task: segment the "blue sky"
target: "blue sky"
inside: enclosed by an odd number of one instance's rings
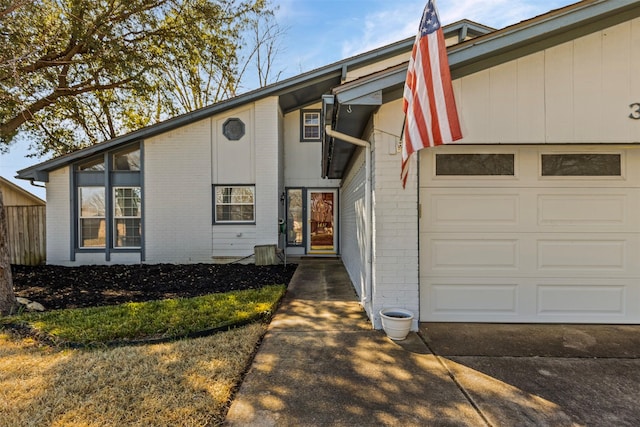
[[[280,7],[276,15],[279,24],[287,29],[281,43],[279,56],[275,65],[275,70],[282,70],[281,80],[372,49],[415,35],[426,0],[271,0]],[[443,26],[465,18],[495,28],[501,28],[570,4],[576,1],[556,0],[440,0],[436,3]],[[27,150],[25,144],[14,144],[8,154],[0,154],[0,175],[15,182],[40,197],[45,198],[43,189],[30,186],[29,182],[13,179],[15,172],[45,159],[26,158]],[[255,88],[248,84],[247,89]]]

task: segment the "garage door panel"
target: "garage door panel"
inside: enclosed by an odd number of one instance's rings
[[[590,276],[599,277],[640,277],[640,234],[634,233],[539,233],[534,236],[536,247],[537,270],[535,274],[541,277],[548,277],[552,276],[563,277],[571,276],[578,277]]]
[[[556,278],[542,279],[520,278],[432,278],[424,276],[420,279],[426,286],[421,294],[420,311],[421,320],[455,322],[469,322],[473,321],[494,322],[549,322],[578,323],[592,322],[603,323],[640,323],[640,285],[631,279],[613,279],[605,281],[591,278]]]
[[[640,275],[640,234],[609,233],[604,238],[601,233],[421,233],[420,265],[424,274],[436,276],[451,275],[460,277],[481,276],[489,274],[493,277],[517,276],[526,277],[627,277]]]
[[[467,315],[473,314],[508,316],[516,317],[518,310],[518,285],[507,279],[497,280],[483,283],[476,280],[452,280],[444,279],[429,281],[429,291],[426,295],[422,295],[421,307],[429,313],[430,317],[437,316]]]
[[[518,224],[519,201],[519,194],[494,194],[486,192],[478,192],[461,192],[442,194],[429,194],[426,205],[430,207],[430,227],[451,226],[464,226],[468,225],[477,226],[492,225],[513,226]]]
[[[547,190],[537,196],[537,204],[538,218],[537,223],[540,227],[540,231],[566,230],[615,232],[628,231],[634,228],[638,231],[638,222],[633,213],[640,212],[639,194],[637,190],[623,189],[609,189],[607,193],[596,192],[592,189],[557,189],[552,193]]]
[[[498,270],[507,271],[511,274],[519,269],[519,253],[518,240],[508,238],[498,239],[488,236],[484,237],[450,239],[444,238],[432,238],[428,240],[429,258],[426,268],[435,273],[439,271],[455,271],[470,270],[474,273],[478,270]]]
[[[640,212],[640,190],[624,189],[608,189],[606,193],[594,193],[594,189],[574,188],[544,189],[531,188],[511,189],[463,189],[438,188],[427,189],[423,188],[420,196],[424,218],[420,229],[425,232],[503,231],[538,232],[550,231],[619,232],[633,230],[640,233],[640,225],[633,212]]]
[[[628,266],[628,252],[626,240],[578,240],[574,239],[570,240],[538,240],[538,268],[541,272],[562,271],[571,270],[578,274],[582,271],[588,270],[592,274],[597,272],[610,273],[615,271],[623,273]]]
[[[545,284],[537,286],[537,300],[538,314],[542,316],[555,315],[572,316],[576,315],[593,316],[609,316],[614,315],[621,316],[625,315],[625,294],[626,288],[624,284],[612,285],[602,285],[574,284],[572,285]]]

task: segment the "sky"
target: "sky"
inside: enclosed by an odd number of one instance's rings
[[[271,0],[278,7],[276,18],[279,25],[285,29],[274,66],[274,70],[281,71],[281,80],[415,35],[426,0]],[[436,4],[442,25],[446,25],[465,18],[487,26],[499,29],[573,3],[573,0],[439,0]],[[0,154],[0,175],[12,181],[42,198],[46,197],[44,189],[31,186],[28,181],[13,179],[17,171],[48,159],[27,158],[27,145],[23,142],[12,145],[8,154]],[[245,82],[245,89],[255,89],[250,82]]]

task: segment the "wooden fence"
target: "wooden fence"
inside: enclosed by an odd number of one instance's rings
[[[7,218],[10,258],[12,264],[31,265],[37,265],[45,263],[46,257],[46,206],[6,206],[4,207]]]

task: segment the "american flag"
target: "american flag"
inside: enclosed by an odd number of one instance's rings
[[[408,175],[409,159],[412,153],[426,147],[449,143],[462,138],[452,85],[443,33],[433,0],[429,0],[424,10],[408,67],[404,91],[403,109],[405,114],[404,141],[402,148],[402,163],[401,178],[404,189]]]

